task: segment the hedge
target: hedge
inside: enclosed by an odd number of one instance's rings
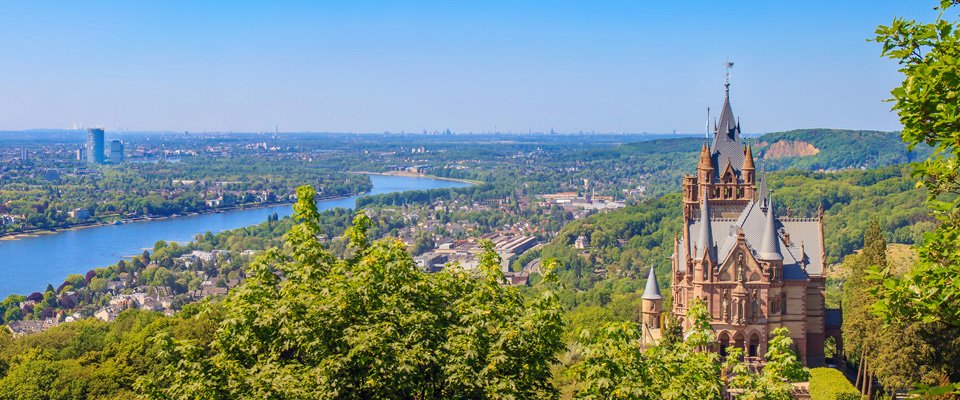
[[[815,368],[810,370],[810,382],[809,387],[811,400],[834,400],[859,399],[859,392],[839,370],[831,368]]]

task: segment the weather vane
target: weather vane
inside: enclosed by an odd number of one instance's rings
[[[726,84],[729,85],[730,70],[731,70],[734,65],[734,63],[728,60],[725,64],[726,70]]]

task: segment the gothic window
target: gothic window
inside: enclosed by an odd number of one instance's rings
[[[787,297],[786,293],[782,293],[784,294],[781,294],[781,302],[780,306],[781,314],[786,314],[787,312]]]

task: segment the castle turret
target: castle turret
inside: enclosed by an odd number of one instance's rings
[[[776,223],[772,201],[773,200],[769,200],[766,214],[766,223],[760,247],[758,251],[758,259],[769,261],[776,261],[783,260],[783,256],[780,250],[779,239],[776,229]]]
[[[700,159],[697,169],[698,170],[697,179],[699,186],[699,190],[697,196],[700,198],[705,198],[711,189],[714,175],[714,168],[711,156],[711,152],[708,145],[704,143],[701,150]]]
[[[749,184],[753,184],[755,179],[755,168],[754,159],[752,153],[752,146],[748,143],[744,151],[744,162],[742,168],[742,176],[743,182]]]
[[[765,164],[761,171],[759,187],[755,197],[755,199],[760,205],[761,209],[766,209],[768,206],[768,200],[769,194],[767,186],[767,180],[765,172]]]
[[[716,253],[712,233],[710,219],[709,202],[706,196],[704,196],[701,206],[700,231],[698,237],[696,259],[701,260],[707,259],[712,263],[716,263]]]
[[[711,159],[710,152],[708,145],[704,143],[701,150],[700,158],[698,168],[706,170],[713,170],[713,167]]]
[[[660,292],[658,282],[653,268],[651,266],[648,276],[644,292],[641,298],[642,314],[644,326],[650,329],[660,329],[660,318],[662,311],[662,296]]]

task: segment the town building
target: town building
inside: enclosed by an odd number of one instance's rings
[[[104,129],[100,128],[88,128],[87,155],[87,162],[94,164],[104,164],[105,158]]]
[[[110,156],[109,158],[111,163],[116,164],[122,163],[124,160],[124,144],[119,140],[112,140],[110,144]]]
[[[724,355],[728,345],[742,348],[747,356],[757,361],[765,354],[771,333],[776,328],[787,327],[799,356],[806,365],[816,366],[824,364],[825,297],[823,218],[822,206],[811,218],[776,215],[776,197],[769,191],[764,172],[757,174],[751,145],[743,143],[739,121],[735,119],[730,103],[728,80],[719,121],[715,121],[712,143],[703,143],[696,174],[683,177],[683,231],[674,239],[671,271],[672,313],[680,320],[684,330],[689,329],[692,322],[684,320],[689,307],[697,298],[707,306],[716,338],[714,349]],[[652,289],[649,284],[643,298],[643,326],[645,342],[659,339],[660,310],[655,276],[651,272]]]
[[[84,220],[88,219],[92,216],[91,212],[87,209],[83,208],[78,208],[68,212],[69,217],[79,220]]]

